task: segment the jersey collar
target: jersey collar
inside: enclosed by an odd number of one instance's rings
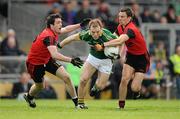
[[[121,27],[123,31],[125,31],[123,30],[133,21],[129,21],[125,26],[124,28],[123,28],[122,24]]]
[[[54,34],[54,31],[52,29],[48,28],[46,29],[51,32],[55,37],[58,36],[55,32]]]

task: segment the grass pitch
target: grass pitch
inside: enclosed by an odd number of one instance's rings
[[[37,106],[35,109],[29,108],[25,102],[24,101],[8,100],[0,100],[0,119],[180,119],[180,101],[178,100],[164,101],[166,100],[130,100],[126,101],[126,107],[124,110],[120,110],[116,108],[117,106],[117,100],[87,100],[86,102],[89,108],[90,109],[84,110],[79,110],[75,109],[71,100],[36,100]]]

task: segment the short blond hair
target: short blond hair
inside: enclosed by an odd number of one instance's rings
[[[103,26],[102,21],[100,19],[96,18],[97,19],[92,19],[89,23],[89,29],[91,26],[96,27],[100,26],[101,29]]]

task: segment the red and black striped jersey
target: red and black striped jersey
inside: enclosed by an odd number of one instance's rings
[[[139,55],[143,54],[147,52],[147,48],[146,45],[145,40],[140,31],[133,23],[134,22],[129,22],[125,27],[124,29],[121,25],[118,25],[116,32],[119,36],[122,34],[126,34],[130,37],[129,38],[125,43],[127,47],[127,52],[128,52],[135,55]]]
[[[39,65],[46,64],[49,60],[51,57],[50,53],[47,48],[47,46],[52,45],[56,45],[58,41],[58,35],[53,32],[50,28],[47,28],[43,30],[36,38],[33,42],[29,53],[28,56],[27,62],[28,62],[35,65]]]

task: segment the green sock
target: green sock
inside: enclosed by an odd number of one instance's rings
[[[92,89],[92,90],[97,91],[101,90],[96,86],[98,85],[95,84]]]

